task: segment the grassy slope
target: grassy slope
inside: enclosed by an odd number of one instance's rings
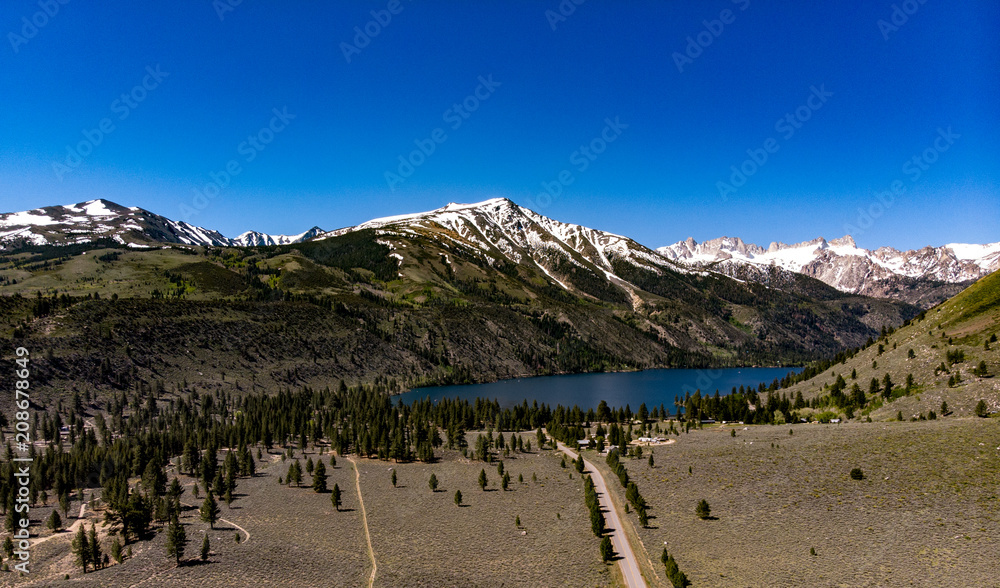
[[[887,372],[897,386],[902,386],[908,374],[912,374],[917,386],[912,394],[884,404],[870,414],[874,420],[895,418],[899,410],[906,419],[932,410],[940,412],[942,400],[959,416],[971,414],[977,402],[983,398],[992,411],[1000,410],[1000,377],[977,378],[970,373],[983,360],[994,377],[1000,372],[1000,344],[992,343],[989,352],[983,348],[990,336],[1000,333],[1000,271],[980,280],[950,300],[926,312],[925,318],[918,320],[862,351],[845,363],[836,365],[818,376],[789,388],[785,393],[801,392],[806,399],[821,395],[834,383],[837,374],[842,375],[850,386],[855,382],[850,379],[851,370],[857,370],[857,383],[866,393],[873,376],[881,382]],[[946,361],[946,352],[959,350],[965,353],[965,361],[952,366],[949,373],[934,373],[937,366]],[[963,381],[955,387],[948,387],[949,376],[959,372]],[[878,347],[881,342],[884,352],[879,356]],[[914,358],[907,357],[910,349],[914,350]]]
[[[712,427],[679,435],[675,444],[655,448],[655,468],[649,468],[646,459],[622,460],[649,506],[650,528],[640,529],[635,515],[627,515],[624,524],[633,526],[659,575],[652,585],[668,587],[659,558],[664,544],[695,586],[997,586],[994,541],[1000,530],[1000,429],[993,420],[949,418],[937,421],[778,426],[736,427],[737,437],[730,437],[731,427]],[[699,520],[694,513],[696,503],[705,498],[716,520]],[[853,481],[848,474],[855,466],[863,470],[865,479]],[[603,458],[593,457],[611,479]],[[625,502],[620,483],[613,488]]]

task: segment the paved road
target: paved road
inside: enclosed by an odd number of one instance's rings
[[[635,555],[625,535],[623,524],[611,500],[604,478],[596,467],[585,459],[584,463],[587,471],[590,475],[597,491],[600,505],[607,511],[607,522],[613,530],[610,534],[614,551],[621,557],[619,561],[626,585],[632,588],[647,588],[647,585],[640,572]],[[558,448],[572,458],[577,460],[578,454],[567,447],[562,443],[558,441]]]

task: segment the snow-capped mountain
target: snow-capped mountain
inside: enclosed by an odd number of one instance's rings
[[[333,237],[360,230],[373,229],[390,245],[392,235],[409,236],[432,233],[456,246],[500,255],[513,263],[534,265],[566,289],[565,274],[574,266],[597,272],[613,282],[631,291],[628,282],[616,274],[615,262],[623,261],[658,274],[665,269],[682,272],[690,271],[682,265],[675,264],[652,250],[626,237],[574,224],[563,223],[524,208],[505,198],[497,198],[473,204],[449,204],[433,211],[374,219],[358,225],[329,232],[317,239]]]
[[[814,277],[844,292],[875,296],[905,297],[892,295],[902,289],[911,289],[921,283],[967,284],[1000,268],[1000,242],[989,244],[950,244],[907,251],[884,247],[874,250],[860,249],[849,235],[829,242],[822,238],[791,245],[774,242],[767,248],[744,242],[740,239],[726,237],[698,243],[691,238],[657,250],[662,256],[693,267],[707,268],[733,275],[737,267],[773,267]]]
[[[247,232],[234,239],[225,237],[217,231],[198,227],[182,221],[175,221],[137,207],[125,207],[103,199],[99,199],[71,205],[52,206],[26,211],[0,214],[0,246],[7,247],[24,244],[39,245],[60,245],[91,242],[100,239],[111,239],[119,243],[137,247],[147,246],[151,243],[166,243],[205,246],[256,246],[288,244],[302,242],[324,232],[317,226],[301,234],[292,236],[266,234],[258,232]]]
[[[957,293],[964,286],[1000,267],[1000,244],[952,244],[903,252],[886,246],[875,250],[860,249],[850,236],[828,241],[821,238],[797,244],[772,243],[766,248],[729,237],[698,243],[691,238],[654,251],[627,237],[548,218],[502,197],[471,204],[450,204],[432,211],[379,218],[328,233],[316,227],[297,235],[271,235],[251,230],[231,239],[216,231],[173,220],[136,207],[127,208],[103,199],[0,215],[0,248],[24,245],[61,245],[109,239],[138,248],[163,243],[202,246],[273,246],[328,239],[356,231],[374,230],[381,242],[391,247],[402,268],[407,257],[402,254],[414,238],[430,239],[455,255],[471,255],[500,270],[526,264],[566,290],[589,293],[599,298],[612,291],[625,292],[635,304],[649,286],[641,283],[669,274],[714,273],[778,288],[793,287],[795,273],[815,278],[843,292],[900,300],[927,307]]]
[[[175,221],[136,207],[127,208],[106,200],[99,199],[71,205],[52,206],[26,211],[0,215],[0,242],[5,246],[24,244],[42,245],[84,243],[104,238],[111,239],[123,244],[142,245],[151,242],[174,243],[196,245],[229,245],[229,240],[216,231],[200,228],[184,222]]]
[[[303,233],[296,235],[271,235],[255,231],[249,231],[242,234],[231,240],[232,244],[236,245],[249,247],[260,246],[270,246],[294,244],[306,241],[326,232],[318,226],[314,227]]]

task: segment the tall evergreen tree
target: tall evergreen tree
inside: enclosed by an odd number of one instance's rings
[[[208,492],[200,509],[201,521],[210,523],[210,528],[214,529],[214,524],[217,520],[221,511],[212,493]]]
[[[51,514],[47,521],[47,526],[54,532],[59,530],[62,526],[62,522],[61,518],[56,509],[53,509]]]
[[[320,493],[325,493],[327,490],[327,479],[326,468],[323,462],[318,459],[314,467],[313,476],[313,482],[312,486],[315,492]]]
[[[96,527],[94,523],[92,523],[88,536],[88,546],[90,550],[90,560],[95,570],[99,567],[103,559],[103,555],[101,546],[97,536]]]
[[[81,566],[83,573],[87,573],[87,567],[90,562],[91,552],[84,525],[81,524],[75,537],[72,543],[72,552],[75,557],[75,563]]]
[[[335,483],[332,492],[331,500],[334,507],[339,512],[342,504],[342,500],[341,491],[338,484]]]
[[[179,566],[188,541],[184,527],[175,515],[171,520],[168,526],[166,547],[168,556],[175,557],[176,562]]]
[[[614,552],[611,540],[609,536],[604,536],[601,541],[600,546],[600,550],[603,562],[606,563],[611,560],[614,556]]]

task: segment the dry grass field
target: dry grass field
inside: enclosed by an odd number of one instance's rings
[[[354,483],[354,474],[349,463],[339,463],[336,469],[328,470],[330,487],[337,482],[343,489],[344,512],[335,513],[328,494],[316,494],[311,489],[288,487],[277,483],[278,476],[284,476],[288,462],[275,461],[272,465],[261,464],[254,479],[240,478],[232,508],[220,503],[222,522],[217,522],[214,530],[200,520],[196,509],[188,509],[181,518],[189,541],[185,554],[190,564],[178,567],[166,556],[165,533],[158,531],[153,539],[133,544],[133,558],[118,565],[84,575],[73,563],[70,534],[44,542],[32,552],[33,572],[29,578],[19,578],[12,573],[0,574],[0,585],[35,586],[91,586],[104,588],[116,586],[170,586],[199,587],[268,585],[275,586],[363,586],[370,568]],[[210,538],[212,554],[207,563],[196,562],[205,532]],[[201,505],[191,494],[191,479],[180,477],[189,483],[181,501],[193,505]],[[103,550],[110,552],[110,539],[103,539]],[[71,510],[70,524],[76,521]],[[232,523],[246,530],[241,533]],[[235,542],[238,533],[242,542]],[[68,573],[69,581],[61,579]]]
[[[533,453],[512,454],[502,461],[512,480],[507,491],[501,490],[496,466],[463,458],[459,452],[447,451],[437,464],[397,464],[359,459],[361,481],[378,568],[375,586],[570,586],[579,587],[612,585],[612,570],[600,562],[599,541],[592,534],[583,495],[582,480],[572,470],[560,468],[561,453],[535,449]],[[480,489],[477,480],[480,470],[485,468],[489,483],[485,492]],[[439,481],[438,491],[432,493],[427,483],[432,472]],[[454,505],[455,490],[461,490],[464,507]],[[393,488],[390,478],[390,468],[397,468],[397,488]],[[470,444],[474,445],[475,434],[469,434]],[[520,517],[521,527],[515,526],[516,517]]]
[[[735,439],[729,427],[715,427],[680,435],[676,444],[655,449],[655,467],[650,469],[646,460],[622,460],[650,507],[650,529],[640,529],[635,515],[628,516],[656,568],[660,585],[667,585],[659,559],[664,543],[694,586],[963,586],[1000,587],[1000,564],[996,550],[1000,527],[1000,423],[995,419],[946,419],[934,421],[781,426],[737,427]],[[694,515],[695,506],[702,497],[710,503],[714,520],[701,520]],[[852,480],[849,474],[855,466],[864,472],[864,480]],[[609,475],[604,459],[593,457]],[[623,504],[622,486],[614,485]]]
[[[613,586],[614,571],[600,562],[598,540],[591,534],[579,476],[559,466],[560,454],[538,450],[525,454],[513,454],[503,461],[512,478],[508,491],[501,491],[496,466],[469,460],[456,451],[446,451],[436,464],[399,464],[374,460],[357,460],[371,535],[378,566],[375,586]],[[151,587],[282,586],[315,587],[367,585],[371,569],[352,463],[340,456],[335,469],[327,468],[329,488],[338,483],[343,492],[342,512],[334,511],[330,493],[318,494],[308,487],[312,478],[305,473],[301,489],[277,484],[291,462],[266,453],[254,479],[240,479],[231,509],[221,502],[221,519],[214,530],[200,520],[196,508],[190,508],[181,516],[189,541],[185,555],[190,562],[178,568],[166,554],[166,534],[159,528],[152,539],[133,544],[133,558],[99,571],[82,574],[70,550],[72,532],[41,542],[32,552],[32,575],[23,578],[13,573],[0,573],[0,586],[144,586]],[[196,562],[204,533],[210,536],[212,555],[207,563]],[[193,479],[181,476],[187,487],[181,501],[193,506],[201,503],[191,495]],[[486,493],[480,489],[476,479],[484,466],[490,478]],[[37,528],[52,508],[32,509]],[[432,471],[441,482],[437,492],[431,493],[427,482]],[[74,500],[66,526],[75,523],[80,504]],[[96,521],[100,530],[101,514],[86,510],[87,521]],[[460,489],[464,498],[462,508],[454,505],[454,492]],[[390,467],[397,469],[397,488],[391,486]],[[110,539],[101,533],[104,552],[110,552]],[[320,456],[312,449],[305,454],[315,460]],[[321,456],[329,466],[329,453]]]

